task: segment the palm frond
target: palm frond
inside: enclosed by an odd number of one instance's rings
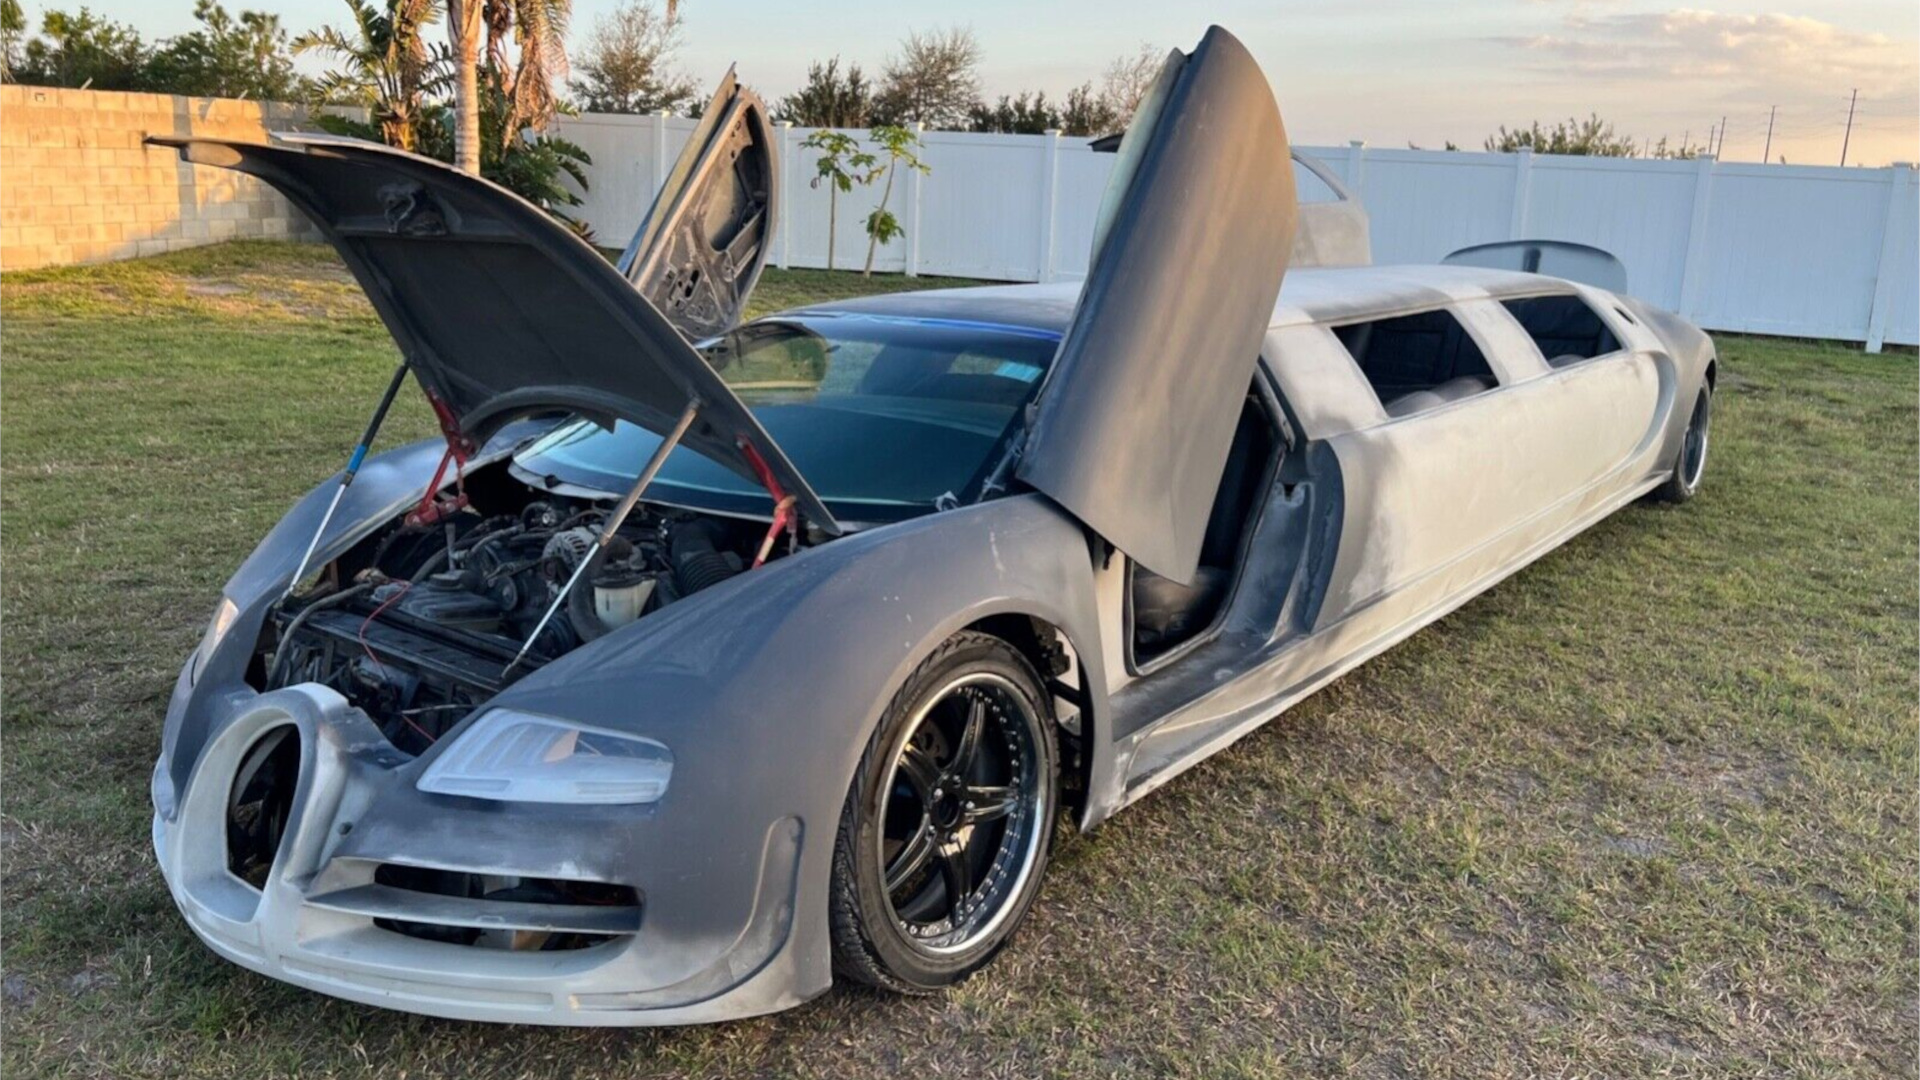
[[[351,40],[340,30],[331,26],[322,26],[316,30],[305,32],[293,38],[290,43],[292,50],[297,54],[318,52],[336,59],[352,59],[358,55],[363,46]]]

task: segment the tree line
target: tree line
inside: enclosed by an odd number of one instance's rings
[[[44,13],[38,35],[29,35],[24,11],[17,0],[0,0],[0,77],[9,82],[93,89],[297,101],[309,93],[311,82],[295,72],[290,41],[277,16],[257,11],[230,12],[216,0],[196,0],[194,16],[198,29],[155,43],[148,43],[131,27],[99,17],[83,6],[77,12],[55,9]]]
[[[1670,146],[1666,138],[1644,142],[1617,133],[1613,125],[1593,113],[1585,121],[1573,118],[1545,127],[1537,121],[1510,129],[1503,125],[1482,144],[1488,152],[1515,152],[1524,149],[1543,154],[1612,157],[1641,157],[1659,159],[1693,159],[1704,153],[1704,148],[1692,145]],[[1444,149],[1457,150],[1458,146],[1448,143]]]
[[[556,112],[694,113],[703,102],[698,84],[674,65],[682,30],[677,5],[627,0],[594,21],[571,64],[563,44],[572,0],[344,0],[348,20],[294,35],[270,12],[229,10],[220,0],[195,0],[196,30],[157,41],[88,9],[49,8],[31,28],[19,0],[0,0],[0,80],[38,85],[381,107],[389,140],[406,139],[426,111],[420,103],[454,95],[462,71],[463,22],[475,23],[473,71],[503,97],[506,127],[523,116],[550,119]],[[970,28],[908,33],[875,78],[837,57],[811,64],[804,85],[773,103],[776,117],[799,125],[854,128],[922,125],[931,130],[1106,135],[1124,127],[1158,71],[1162,54],[1150,46],[1111,61],[1098,83],[1090,79],[1056,100],[1043,91],[1023,91],[989,100],[981,93],[982,48]],[[316,78],[299,73],[294,57],[311,51],[325,54],[337,66]],[[431,27],[449,17],[445,43]]]
[[[928,129],[1038,135],[1052,129],[1074,136],[1101,136],[1123,130],[1158,75],[1165,54],[1149,45],[1109,63],[1097,87],[1091,79],[1069,90],[1063,99],[1050,100],[1044,90],[1002,95],[990,103],[980,94],[982,50],[970,29],[953,28],[941,31],[909,33],[886,62],[878,80],[870,80],[856,62],[843,66],[839,57],[811,64],[803,87],[774,103],[776,118],[811,127],[904,126],[917,123]]]
[[[33,31],[19,0],[0,0],[0,80],[40,85],[307,103],[317,126],[429,155],[497,181],[586,232],[570,215],[587,183],[588,153],[555,132],[555,117],[577,111],[698,114],[705,101],[696,82],[675,65],[682,29],[677,0],[623,0],[595,21],[572,59],[565,45],[573,0],[343,0],[346,19],[294,35],[270,12],[226,9],[221,0],[195,0],[194,30],[150,43],[131,27],[80,8],[49,8]],[[810,64],[803,85],[772,103],[774,117],[804,127],[871,130],[870,142],[888,149],[887,166],[859,162],[860,147],[806,144],[823,154],[815,182],[842,191],[875,181],[899,168],[920,169],[912,129],[1097,136],[1123,131],[1156,81],[1165,54],[1145,43],[1056,100],[1042,91],[1022,91],[988,100],[982,93],[982,47],[970,28],[908,32],[874,76],[837,56]],[[1693,148],[1635,144],[1594,117],[1545,126],[1502,127],[1484,143],[1487,149],[1612,156],[1691,157]],[[884,198],[866,230],[878,245],[900,235]],[[294,58],[310,53],[331,65],[317,77],[301,74]]]
[[[272,13],[229,9],[219,0],[195,0],[195,30],[150,43],[132,27],[81,8],[47,8],[34,29],[18,0],[0,0],[0,81],[75,88],[307,103],[316,126],[431,156],[499,182],[587,233],[568,211],[580,204],[591,157],[552,127],[557,116],[578,111],[697,114],[704,102],[696,82],[673,64],[682,31],[676,0],[624,0],[590,27],[575,63],[564,46],[573,0],[343,0],[345,19],[292,35]],[[1043,92],[1008,94],[989,104],[981,95],[981,47],[970,29],[909,33],[875,81],[837,57],[811,65],[805,85],[774,103],[775,117],[808,127],[868,128],[887,152],[887,166],[860,169],[841,160],[860,151],[842,149],[820,164],[835,188],[872,182],[900,167],[921,169],[911,128],[1027,133],[1107,134],[1125,127],[1160,66],[1151,46],[1109,65],[1098,90],[1090,79],[1056,103]],[[884,244],[901,233],[884,200],[865,225],[874,244]],[[300,73],[294,60],[309,53],[330,64],[316,77]]]
[[[703,102],[698,84],[674,64],[683,29],[676,0],[624,0],[594,22],[571,64],[564,43],[573,0],[345,0],[348,21],[292,36],[271,13],[247,10],[231,12],[218,0],[195,0],[195,30],[155,42],[88,9],[48,8],[32,32],[19,0],[0,0],[0,80],[42,85],[361,106],[375,114],[379,138],[412,149],[459,137],[460,129],[434,130],[471,78],[476,139],[486,128],[503,145],[528,131],[543,132],[556,114],[573,111],[695,114]],[[1056,100],[1043,91],[1021,91],[988,100],[981,91],[982,47],[970,28],[909,32],[874,77],[838,56],[810,64],[804,85],[773,102],[775,117],[805,127],[861,128],[921,125],[931,130],[1096,136],[1121,131],[1151,87],[1165,54],[1150,45],[1110,61],[1098,80],[1089,79]],[[1583,120],[1501,127],[1484,141],[1484,149],[1598,156],[1690,157],[1699,149],[1625,139],[1596,115]],[[318,78],[299,74],[293,58],[308,51],[323,54],[336,65]],[[444,43],[434,27],[444,16],[451,16]]]

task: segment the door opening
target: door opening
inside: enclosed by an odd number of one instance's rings
[[[1143,669],[1170,657],[1175,652],[1210,635],[1223,614],[1245,554],[1246,543],[1277,461],[1277,431],[1257,392],[1245,400],[1205,534],[1198,568],[1192,583],[1177,582],[1130,563],[1128,593],[1132,657],[1136,668]]]

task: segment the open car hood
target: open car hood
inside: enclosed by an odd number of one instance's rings
[[[1191,581],[1238,419],[1275,306],[1297,227],[1296,192],[1288,142],[1272,91],[1257,64],[1239,41],[1216,25],[1189,56],[1174,52],[1124,138],[1099,214],[1090,272],[1035,408],[1017,473],[1147,569],[1174,580]]]
[[[362,140],[316,135],[285,135],[267,144],[222,139],[155,137],[148,141],[177,148],[184,161],[239,170],[272,185],[314,220],[366,292],[437,411],[450,441],[476,447],[510,420],[536,413],[574,412],[607,426],[621,419],[665,435],[691,404],[699,413],[681,442],[748,479],[776,481],[813,525],[832,534],[839,525],[777,445],[670,319],[592,247],[537,207],[490,181],[459,172],[439,162]],[[658,234],[670,234],[675,208],[701,205],[684,186],[668,206],[657,204],[648,221]],[[689,143],[691,156],[709,150],[711,141]]]

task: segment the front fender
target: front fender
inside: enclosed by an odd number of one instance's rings
[[[1025,494],[850,536],[730,579],[552,662],[503,691],[491,704],[577,719],[662,740],[676,752],[675,789],[703,774],[721,785],[736,782],[743,757],[791,740],[771,762],[799,765],[829,788],[835,813],[867,738],[900,683],[921,660],[954,632],[993,614],[1033,615],[1061,629],[1078,654],[1097,714],[1104,712],[1104,681],[1089,545],[1080,524],[1042,496]],[[709,745],[725,751],[709,758]]]
[[[657,823],[690,851],[724,852],[764,834],[769,822],[790,817],[803,823],[796,955],[818,978],[827,978],[827,901],[833,839],[842,805],[863,750],[897,688],[920,661],[951,634],[991,614],[1020,613],[1043,619],[1062,630],[1077,653],[1090,701],[1083,719],[1098,776],[1106,746],[1104,685],[1090,549],[1083,527],[1042,496],[1024,494],[839,539],[729,580],[548,664],[501,693],[492,704],[644,734],[671,747],[676,768]]]

